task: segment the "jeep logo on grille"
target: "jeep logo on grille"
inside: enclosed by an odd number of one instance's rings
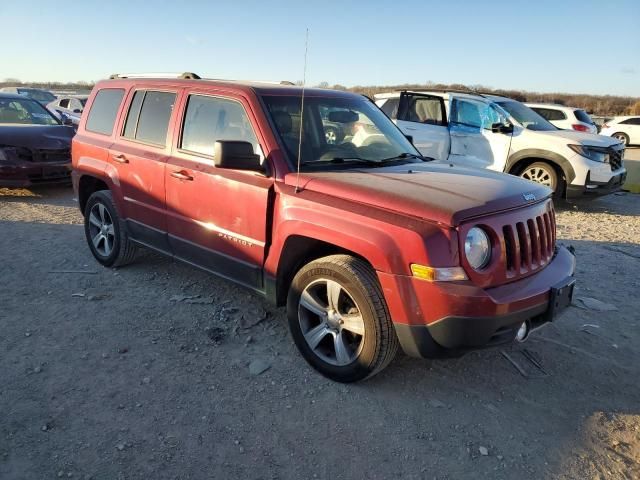
[[[532,201],[536,200],[536,196],[532,193],[524,193],[523,196],[524,200],[527,201]]]

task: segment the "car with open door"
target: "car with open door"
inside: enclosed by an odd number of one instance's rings
[[[375,95],[376,104],[409,136],[423,155],[453,164],[509,173],[550,187],[558,198],[582,198],[610,193],[620,189],[626,178],[624,159],[625,146],[618,140],[584,132],[559,129],[523,103],[505,97],[458,91],[434,91],[428,92],[402,91]]]

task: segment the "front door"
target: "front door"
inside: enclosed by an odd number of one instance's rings
[[[268,203],[274,180],[260,173],[214,167],[213,158],[214,143],[218,140],[238,140],[252,143],[255,153],[263,154],[252,124],[249,105],[241,98],[229,96],[222,97],[195,93],[185,97],[178,142],[165,171],[167,214],[170,245],[176,257],[255,289],[262,289],[262,271],[267,243]]]
[[[447,129],[447,123],[444,99],[438,96],[406,92],[402,92],[400,99],[396,123],[404,134],[412,137],[413,143],[422,155],[439,160],[446,160],[449,153],[449,133]]]
[[[507,124],[508,120],[505,116],[490,104],[465,97],[463,98],[451,97],[449,127],[451,141],[451,153],[449,159],[451,163],[478,168],[484,168],[504,172],[511,142],[512,134],[492,131],[492,126],[496,124]]]

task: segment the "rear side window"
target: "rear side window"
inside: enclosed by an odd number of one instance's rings
[[[407,121],[436,125],[444,125],[443,119],[441,103],[440,99],[423,97],[415,97],[410,100],[410,105],[407,114]]]
[[[128,113],[123,136],[127,138],[136,140],[161,146],[165,146],[169,122],[177,94],[170,92],[144,91],[136,91]]]
[[[69,108],[69,99],[64,99],[59,102],[59,106],[62,108]]]
[[[594,124],[593,120],[590,117],[585,111],[581,110],[576,110],[575,109],[574,114],[577,120],[581,122],[590,124]]]
[[[180,148],[197,153],[213,156],[215,142],[219,140],[246,141],[253,145],[255,153],[260,153],[257,139],[248,117],[242,105],[237,101],[220,98],[197,95],[190,95],[188,101],[183,126]]]
[[[566,115],[562,111],[553,109],[534,107],[533,110],[544,118],[549,121],[553,121],[564,120],[566,119]]]
[[[399,98],[388,98],[380,108],[389,118],[393,119],[397,118],[398,109],[399,103]]]
[[[623,121],[619,122],[620,124],[635,125],[640,125],[640,117],[635,117],[637,118],[630,118]]]
[[[87,120],[85,128],[89,131],[111,136],[120,105],[124,96],[124,89],[102,89],[96,94],[90,111]]]

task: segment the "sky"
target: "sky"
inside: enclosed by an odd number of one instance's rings
[[[187,0],[177,1],[99,0],[0,0],[0,16],[3,38],[0,42],[0,79],[15,78],[24,81],[96,81],[117,72],[194,72],[204,77],[238,79],[299,81],[303,79],[305,32],[309,28],[307,84],[378,85],[436,82],[536,91],[640,96],[640,0],[472,1],[346,1],[245,1]]]

